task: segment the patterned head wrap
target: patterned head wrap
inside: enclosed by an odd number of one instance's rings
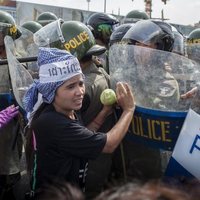
[[[76,57],[75,57],[65,50],[61,50],[54,48],[47,48],[41,47],[43,48],[39,48],[38,58],[39,76],[39,80],[35,80],[26,93],[23,99],[23,105],[26,112],[32,112],[33,108],[36,103],[38,99],[39,92],[42,96],[43,102],[49,103],[50,105],[54,99],[55,93],[57,88],[62,85],[65,81],[79,74],[83,75],[81,70],[80,65]]]

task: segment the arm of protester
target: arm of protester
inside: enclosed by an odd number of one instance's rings
[[[107,116],[111,114],[113,111],[113,107],[112,105],[108,106],[109,105],[104,105],[102,109],[95,118],[88,126],[87,124],[87,127],[89,130],[96,131],[101,127],[105,120]]]
[[[103,150],[104,153],[112,153],[116,148],[119,144],[127,132],[132,119],[135,108],[135,102],[133,94],[131,90],[131,88],[127,83],[123,83],[119,82],[120,83],[117,83],[116,93],[117,97],[117,101],[118,105],[122,108],[123,111],[118,121],[111,130],[107,132],[107,140]]]
[[[181,97],[182,99],[186,99],[194,97],[197,92],[198,88],[199,87],[195,87],[193,88],[189,91],[184,94],[181,95]]]

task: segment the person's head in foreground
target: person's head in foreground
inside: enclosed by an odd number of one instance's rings
[[[69,183],[61,181],[56,181],[52,184],[50,184],[44,187],[39,198],[39,200],[84,200],[85,198],[81,190],[74,186]]]
[[[105,200],[103,199],[110,200],[125,200],[123,199],[130,200],[190,200],[189,196],[184,191],[174,188],[168,186],[163,183],[157,182],[152,181],[148,182],[143,185],[139,185],[132,183],[128,183],[122,186],[112,188],[103,192],[93,200]]]

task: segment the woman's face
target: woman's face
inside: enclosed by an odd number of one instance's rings
[[[84,80],[82,75],[77,75],[64,82],[56,91],[55,99],[54,100],[53,104],[58,112],[66,113],[74,110],[78,110],[81,108],[83,99],[85,92],[85,87]]]

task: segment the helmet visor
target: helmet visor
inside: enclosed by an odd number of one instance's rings
[[[47,47],[52,43],[56,41],[61,41],[63,43],[65,42],[64,38],[62,34],[61,28],[60,28],[62,23],[65,22],[61,19],[59,19],[45,26],[39,30],[34,34],[34,41],[38,46]]]
[[[154,23],[148,20],[142,20],[140,21],[139,21],[130,28],[125,35],[124,34],[123,40],[128,41],[126,42],[133,41],[138,42],[147,45],[151,45],[149,44],[155,43],[156,37],[162,32],[161,28]]]

